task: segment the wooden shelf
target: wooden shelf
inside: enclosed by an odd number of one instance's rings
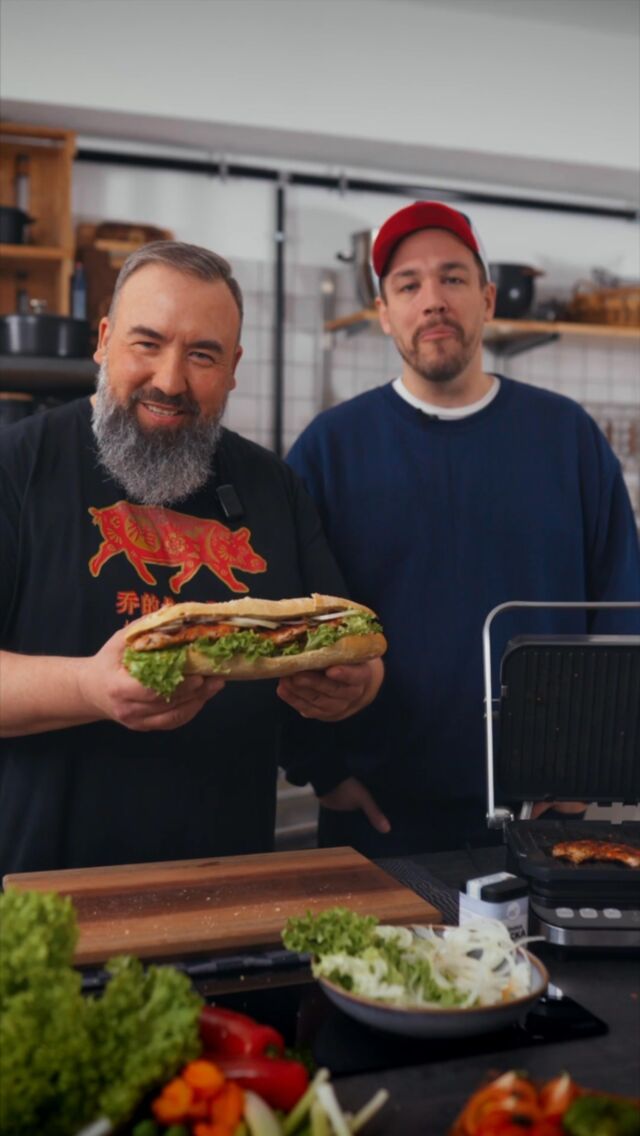
[[[485,342],[490,343],[505,340],[512,340],[518,336],[545,335],[610,336],[615,338],[640,339],[640,327],[556,321],[512,320],[492,320],[485,329]],[[327,321],[324,326],[325,330],[332,332],[367,324],[378,320],[377,308],[365,308],[336,319]]]
[[[508,320],[493,320],[487,326],[485,339],[511,338],[519,334],[526,335],[538,333],[547,334],[590,336],[609,336],[619,338],[640,339],[640,327],[560,321]]]
[[[35,126],[22,123],[2,122],[0,125],[0,135],[16,137],[28,140],[33,138],[60,142],[66,145],[71,136],[69,131],[63,129],[43,126]]]
[[[365,308],[336,319],[326,321],[324,325],[324,329],[331,332],[345,329],[369,322],[374,322],[378,320],[378,313],[376,308]]]
[[[9,262],[26,260],[35,262],[40,261],[52,261],[57,262],[62,260],[66,253],[62,248],[53,246],[45,246],[0,244],[0,260]]]
[[[0,312],[16,311],[18,292],[27,293],[27,298],[45,301],[48,312],[66,316],[69,312],[74,247],[71,217],[71,175],[75,144],[75,133],[44,126],[0,122],[0,204],[12,207],[16,206],[16,177],[19,171],[24,178],[22,207],[31,218],[28,244],[6,244],[0,246]]]

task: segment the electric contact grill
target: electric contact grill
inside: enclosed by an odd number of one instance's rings
[[[640,868],[616,861],[591,859],[578,863],[551,854],[557,843],[591,840],[628,846],[640,853],[640,820],[617,823],[576,819],[531,819],[533,803],[547,800],[636,805],[640,802],[640,635],[519,635],[509,640],[500,664],[500,696],[494,700],[492,687],[491,626],[501,612],[517,608],[549,608],[640,609],[640,602],[576,603],[514,601],[494,607],[485,620],[483,632],[487,782],[487,825],[503,830],[509,870],[528,881],[532,929],[559,947],[624,950],[640,949]]]

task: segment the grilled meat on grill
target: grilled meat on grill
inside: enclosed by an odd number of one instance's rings
[[[591,860],[602,860],[615,861],[625,864],[631,868],[640,868],[640,849],[631,845],[600,840],[588,839],[579,840],[556,843],[551,850],[554,857],[565,858],[576,864]]]

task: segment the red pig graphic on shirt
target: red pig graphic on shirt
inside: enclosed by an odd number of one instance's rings
[[[250,542],[251,532],[246,526],[234,531],[215,520],[195,517],[162,507],[140,506],[122,500],[101,509],[90,507],[89,512],[100,531],[102,542],[96,554],[89,561],[90,573],[97,578],[105,562],[122,553],[146,584],[155,585],[157,581],[149,569],[150,564],[179,567],[178,571],[169,578],[169,586],[174,593],[179,593],[183,585],[191,580],[202,566],[209,569],[234,592],[249,592],[249,587],[234,576],[234,569],[253,574],[265,572],[267,562],[252,549]]]

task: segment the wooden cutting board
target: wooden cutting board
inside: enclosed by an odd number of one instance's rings
[[[320,911],[334,905],[343,905],[362,914],[372,914],[389,923],[440,923],[441,915],[434,907],[351,848],[342,847],[255,855],[6,875],[4,885],[22,890],[54,891],[71,897],[77,912],[80,934],[75,959],[78,965],[97,964],[120,952],[158,959],[205,952],[209,954],[281,944],[280,933],[288,916]]]

